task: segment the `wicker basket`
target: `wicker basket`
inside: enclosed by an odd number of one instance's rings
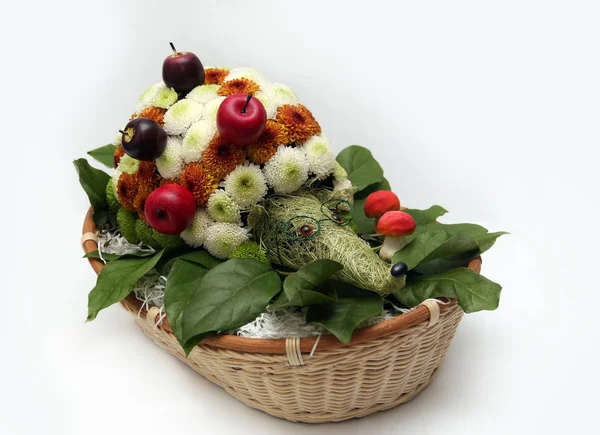
[[[196,371],[249,406],[281,418],[309,423],[335,422],[364,416],[396,406],[412,399],[433,380],[443,360],[463,314],[455,300],[443,305],[430,300],[408,313],[356,331],[350,343],[345,345],[332,336],[324,336],[317,342],[315,338],[289,338],[285,340],[252,339],[230,335],[221,335],[205,338],[186,358],[166,319],[157,326],[159,310],[154,308],[146,312],[141,309],[141,302],[131,295],[122,302],[122,306],[132,315],[139,327],[160,346],[183,361]],[[95,227],[90,210],[86,217],[83,229],[83,247],[86,252],[96,250]],[[98,274],[104,265],[100,260],[90,259],[91,266]],[[477,258],[469,264],[469,268],[480,272],[481,259]]]

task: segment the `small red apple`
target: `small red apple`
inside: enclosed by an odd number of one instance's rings
[[[194,218],[196,210],[196,203],[192,193],[182,186],[174,184],[166,184],[153,191],[146,200],[144,210],[144,214],[149,225],[159,232],[165,234],[171,235],[180,233],[189,227]]]
[[[167,133],[155,122],[147,118],[135,118],[128,123],[123,130],[119,130],[122,134],[122,145],[125,152],[131,157],[138,160],[152,161],[159,157],[165,150],[167,139]]]
[[[205,73],[203,65],[197,56],[190,52],[177,52],[172,43],[170,43],[174,53],[166,58],[163,63],[162,75],[165,85],[170,88],[174,88],[176,92],[186,94],[196,87],[202,85],[205,79]]]
[[[252,98],[252,94],[243,94],[239,93],[228,96],[221,104],[217,113],[217,128],[223,140],[237,146],[245,146],[255,142],[262,134],[266,124],[267,116],[266,111],[262,103],[257,98]]]

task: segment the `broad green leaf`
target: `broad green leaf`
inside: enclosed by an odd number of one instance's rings
[[[89,155],[99,162],[110,168],[114,168],[114,153],[117,147],[113,144],[109,144],[102,147],[93,150],[88,152],[88,156]]]
[[[252,259],[231,259],[211,269],[204,277],[199,288],[193,296],[183,314],[183,329],[184,349],[188,354],[192,349],[203,337],[212,332],[225,331],[235,329],[253,320],[263,312],[270,301],[281,290],[281,281],[277,272],[268,265]]]
[[[176,250],[165,255],[162,262],[158,266],[164,275],[169,275],[171,267],[176,260],[181,259],[203,266],[207,269],[211,269],[216,266],[224,262],[214,257],[204,250],[197,250],[199,249],[191,250],[186,248],[182,250]]]
[[[510,233],[504,232],[497,232],[493,233],[488,233],[475,236],[473,239],[479,246],[479,254],[484,252],[491,248],[494,244],[498,237]]]
[[[301,268],[296,272],[286,278],[283,284],[284,291],[272,306],[275,308],[281,308],[291,306],[306,306],[329,302],[338,300],[334,288],[326,281],[333,275],[343,269],[343,265],[334,261],[326,259],[319,259]]]
[[[471,257],[476,256],[479,248],[477,244],[470,238],[460,233],[455,234],[451,234],[443,230],[421,233],[402,249],[396,252],[392,258],[392,263],[403,262],[407,264],[409,271],[421,263],[440,258],[449,257],[461,254],[470,253]]]
[[[182,336],[183,330],[182,319],[184,310],[192,298],[200,288],[201,282],[203,278],[209,270],[201,265],[193,263],[180,259],[175,259],[167,279],[164,297],[165,310],[169,323],[182,347],[184,344]]]
[[[373,184],[383,181],[383,170],[377,161],[373,157],[370,151],[366,148],[357,145],[353,145],[346,148],[339,153],[337,157],[337,161],[346,171],[351,182],[356,187],[358,192]]]
[[[383,178],[381,182],[373,184],[369,186],[360,192],[356,193],[354,198],[353,215],[353,221],[356,226],[355,232],[362,234],[367,235],[374,233],[374,219],[366,217],[364,211],[364,204],[368,196],[372,193],[379,190],[391,190],[390,185],[387,179]]]
[[[458,299],[459,304],[466,313],[484,310],[493,310],[497,308],[501,290],[501,286],[467,268],[462,267],[446,271],[437,275],[414,278],[409,278],[404,288],[395,293],[396,298],[404,305],[408,307],[415,307],[428,298],[446,297]]]
[[[89,295],[88,302],[88,314],[87,321],[94,320],[99,312],[103,309],[122,300],[131,292],[140,278],[154,268],[164,251],[162,249],[153,256],[148,258],[132,259],[122,259],[108,263],[103,268],[98,276],[96,285]]]
[[[408,213],[416,220],[417,226],[424,225],[436,222],[437,219],[448,212],[442,207],[438,205],[433,205],[428,209],[424,210],[414,209],[404,209],[404,211]]]
[[[348,343],[351,339],[353,332],[358,325],[367,319],[381,314],[383,309],[383,299],[378,295],[372,293],[368,296],[364,297],[341,298],[336,302],[312,306],[308,308],[306,322],[320,325],[329,331],[339,339],[342,343]]]
[[[130,254],[121,255],[117,254],[103,253],[101,257],[97,249],[93,251],[91,251],[83,256],[85,258],[89,258],[102,259],[108,262],[116,260],[123,258],[142,257],[146,257],[154,255],[154,252],[138,252]]]
[[[106,199],[106,186],[110,179],[109,175],[102,171],[92,167],[85,159],[78,159],[73,162],[78,173],[80,182],[89,199],[91,205],[94,211],[94,220],[97,226],[102,226],[108,221],[108,207]]]

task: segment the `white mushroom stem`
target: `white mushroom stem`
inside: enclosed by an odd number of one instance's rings
[[[394,254],[405,246],[406,246],[407,242],[406,236],[399,236],[395,237],[391,236],[386,236],[381,247],[379,251],[379,255],[381,259],[387,262],[391,262],[392,258]]]

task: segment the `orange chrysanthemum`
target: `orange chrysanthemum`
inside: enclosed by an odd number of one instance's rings
[[[146,221],[145,214],[144,209],[145,211],[145,203],[147,199],[150,195],[155,189],[156,187],[145,184],[138,184],[138,188],[137,193],[134,199],[133,204],[139,216],[142,220]]]
[[[162,108],[152,106],[145,109],[141,111],[137,117],[141,117],[151,119],[162,127],[164,126],[164,116],[167,110]]]
[[[228,96],[239,93],[248,94],[255,94],[261,88],[258,84],[251,80],[244,78],[239,78],[237,79],[230,80],[222,84],[222,85],[218,91],[218,95],[224,96]]]
[[[278,109],[276,119],[279,124],[281,124],[287,137],[288,142],[296,142],[300,143],[304,142],[313,136],[321,133],[321,128],[309,110],[301,104],[296,105],[283,105]]]
[[[132,174],[124,173],[120,175],[117,186],[117,191],[118,199],[121,205],[126,209],[132,211],[136,211],[136,206],[135,208],[134,202],[138,189],[137,174]]]
[[[157,187],[161,177],[157,172],[157,167],[155,161],[140,161],[139,168],[137,172],[139,183],[143,183],[149,185]]]
[[[114,167],[115,169],[118,165],[121,159],[124,155],[125,154],[124,149],[121,145],[118,145],[114,152]]]
[[[163,186],[169,184],[175,184],[180,185],[181,183],[179,178],[175,179],[168,179],[164,178],[160,180],[160,186]]]
[[[198,206],[205,206],[211,194],[215,192],[218,187],[219,180],[213,177],[204,169],[200,163],[194,162],[187,164],[181,173],[180,180],[180,184],[192,193]]]
[[[252,162],[258,164],[265,164],[276,152],[279,145],[287,143],[287,138],[283,127],[273,120],[267,120],[264,131],[260,138],[254,143],[247,147],[248,159]]]
[[[205,79],[204,84],[216,84],[221,85],[224,81],[225,77],[229,74],[228,70],[220,68],[206,68],[205,71]]]
[[[228,174],[234,170],[236,166],[244,162],[246,155],[245,148],[232,145],[221,140],[220,136],[218,133],[210,143],[206,150],[202,153],[202,161],[204,169],[212,176],[220,180],[225,178]]]

